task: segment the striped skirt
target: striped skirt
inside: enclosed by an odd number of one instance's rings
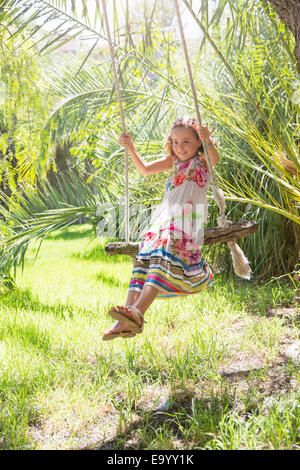
[[[154,250],[149,253],[138,254],[135,259],[130,283],[129,290],[134,290],[141,291],[145,285],[151,285],[157,288],[159,291],[157,298],[170,298],[198,293],[207,287],[212,281],[213,275],[210,268],[203,258],[197,263],[188,265],[177,257],[161,248]]]

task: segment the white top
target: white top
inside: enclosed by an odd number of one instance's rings
[[[210,183],[211,177],[205,165],[199,159],[198,155],[185,162],[175,162],[173,169],[167,181],[165,193],[163,201],[158,205],[153,214],[147,232],[169,238],[182,239],[186,242],[195,242],[199,245],[203,245],[204,225],[207,221],[208,210],[207,197],[207,193]]]

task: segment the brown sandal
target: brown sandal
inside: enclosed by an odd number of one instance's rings
[[[142,323],[140,327],[134,320],[127,317],[124,313],[120,311],[118,307],[114,309],[111,309],[108,313],[111,317],[119,321],[127,324],[130,329],[133,333],[138,333],[138,334],[142,333],[144,326],[144,321],[143,316],[139,310],[137,308],[133,307],[124,307],[137,313],[141,319]]]
[[[120,331],[116,333],[113,332],[113,328],[112,328],[110,333],[103,335],[102,340],[105,341],[109,341],[120,337],[125,339],[128,338],[135,337],[136,335],[137,334],[131,331]]]

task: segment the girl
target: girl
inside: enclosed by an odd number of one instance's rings
[[[110,316],[118,321],[111,329],[104,331],[103,340],[107,341],[119,337],[128,338],[142,332],[144,323],[143,317],[146,311],[156,298],[167,298],[197,293],[207,287],[212,282],[212,272],[200,254],[201,236],[204,232],[199,229],[195,231],[195,222],[201,222],[201,215],[206,222],[207,212],[207,200],[206,196],[210,181],[210,176],[202,142],[205,141],[208,147],[211,164],[216,165],[219,160],[219,154],[210,138],[210,133],[207,127],[199,126],[194,118],[180,118],[172,125],[170,134],[165,145],[168,155],[163,158],[147,164],[137,153],[133,142],[129,134],[121,134],[119,141],[122,146],[126,147],[138,171],[143,175],[148,175],[172,169],[171,173],[168,179],[163,201],[157,208],[151,220],[149,229],[142,237],[134,264],[125,306],[112,307],[109,312]],[[199,211],[199,207],[204,209],[204,213]],[[181,222],[184,218],[184,228]]]

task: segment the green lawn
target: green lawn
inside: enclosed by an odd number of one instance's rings
[[[16,291],[1,290],[0,321],[1,328],[0,345],[1,372],[0,381],[1,412],[0,419],[0,448],[5,449],[263,449],[300,449],[300,408],[299,399],[300,363],[290,358],[289,352],[299,342],[299,309],[293,302],[294,286],[275,281],[268,284],[226,279],[216,275],[213,285],[202,294],[175,300],[157,300],[149,309],[143,334],[131,339],[102,342],[102,331],[113,323],[106,313],[110,306],[124,303],[131,270],[131,261],[124,257],[107,257],[103,249],[105,241],[90,241],[91,226],[83,225],[68,229],[45,241],[35,262],[36,247],[28,253],[23,275],[18,272]]]

